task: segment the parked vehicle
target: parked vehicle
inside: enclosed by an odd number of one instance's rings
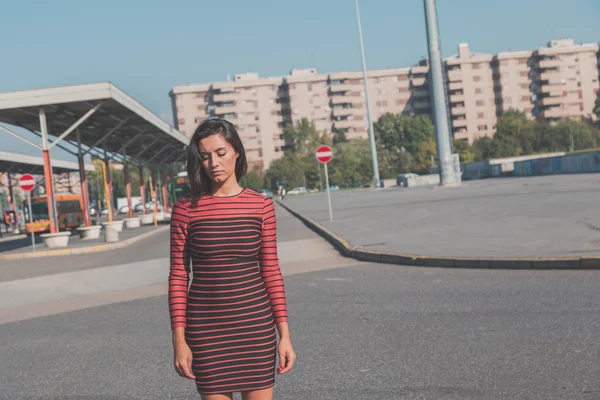
[[[419,175],[412,173],[406,173],[402,174],[399,174],[397,177],[397,185],[403,187],[407,187],[407,179],[411,178],[415,178],[419,176]]]
[[[311,191],[305,187],[298,187],[291,190],[287,191],[287,195],[294,195],[310,193]]]
[[[271,198],[273,198],[273,192],[269,189],[262,189],[258,191],[258,192],[266,197]]]

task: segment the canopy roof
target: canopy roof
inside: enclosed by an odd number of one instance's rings
[[[58,137],[67,132],[63,139],[75,147],[77,143],[76,130],[78,130],[84,150],[91,148],[89,153],[97,154],[105,149],[114,157],[118,155],[122,160],[124,152],[130,161],[152,165],[167,164],[180,160],[189,141],[185,136],[110,82],[21,91],[0,93],[0,122],[21,127],[40,135],[41,130],[40,109],[44,111],[50,137]]]
[[[22,174],[27,173],[37,175],[43,175],[43,167],[44,163],[42,157],[33,156],[15,153],[0,151],[0,172],[7,173]],[[53,171],[56,173],[77,172],[79,169],[77,162],[58,160],[52,160]],[[87,164],[85,167],[86,171],[93,171],[95,166],[91,164]]]

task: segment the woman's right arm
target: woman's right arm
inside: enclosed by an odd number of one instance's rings
[[[175,369],[179,375],[192,379],[194,378],[191,371],[192,355],[191,351],[185,340],[186,315],[188,288],[190,268],[190,258],[188,240],[189,215],[186,202],[180,200],[175,203],[171,214],[170,235],[170,269],[168,283],[168,293],[170,317],[173,340]]]

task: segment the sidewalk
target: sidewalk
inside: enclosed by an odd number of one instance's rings
[[[156,232],[165,230],[169,228],[169,221],[160,221],[157,226],[151,225],[142,226],[138,228],[131,229],[123,228],[123,232],[119,232],[119,241],[114,243],[106,243],[102,232],[99,239],[94,239],[82,240],[77,231],[73,231],[69,239],[69,244],[68,248],[58,249],[49,249],[45,247],[40,236],[36,234],[36,250],[34,253],[30,235],[26,235],[22,237],[0,242],[0,260],[5,260],[43,257],[74,254],[82,254],[114,249],[124,247],[133,243]]]
[[[496,268],[600,268],[600,214],[597,200],[600,196],[600,174],[587,174],[526,178],[493,179],[467,182],[457,188],[398,188],[332,192],[334,222],[329,222],[326,194],[290,197],[281,203],[337,247],[343,253],[362,260],[430,266]]]

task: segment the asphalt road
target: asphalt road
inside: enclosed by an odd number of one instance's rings
[[[370,189],[332,192],[334,223],[329,222],[328,206],[325,194],[290,196],[284,201],[288,206],[328,228],[354,245],[370,250],[433,256],[482,257],[526,257],[583,256],[600,255],[600,174],[563,175],[529,178],[512,178],[469,181],[456,188],[408,188]]]
[[[277,379],[275,398],[300,400],[395,399],[459,400],[472,399],[591,400],[600,398],[600,342],[597,337],[600,330],[600,279],[597,271],[535,271],[457,270],[357,263],[328,254],[320,268],[309,270],[321,260],[309,261],[311,250],[304,246],[313,240],[316,253],[319,239],[280,209],[280,237],[286,261],[283,265],[289,308],[292,337],[298,357],[294,372]],[[192,382],[179,378],[172,370],[169,322],[166,296],[156,296],[0,325],[0,399],[198,399]]]

